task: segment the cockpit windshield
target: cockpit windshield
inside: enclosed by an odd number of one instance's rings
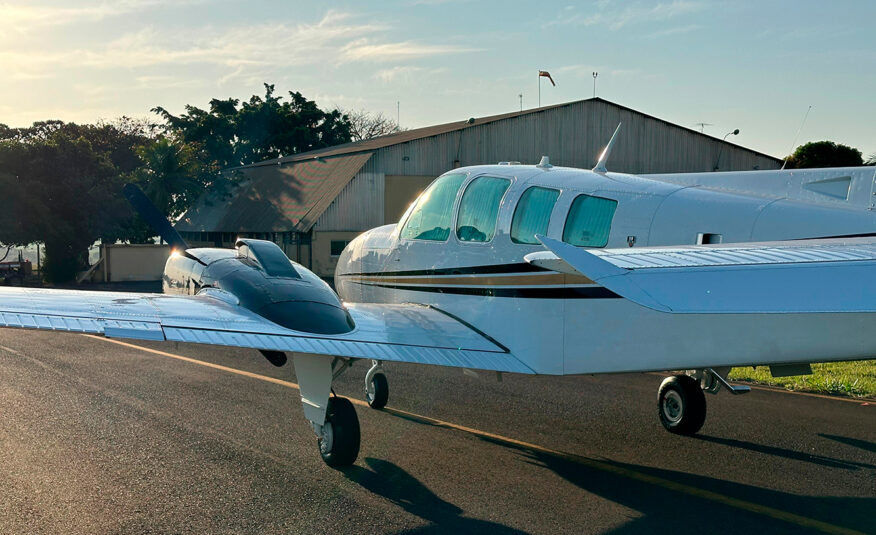
[[[457,194],[466,177],[465,173],[452,173],[440,177],[434,181],[418,199],[409,214],[400,235],[401,238],[422,240],[443,241],[448,239],[450,232],[453,205]]]
[[[301,278],[289,259],[277,245],[271,242],[259,240],[239,240],[238,245],[238,253],[239,257],[253,261],[269,276],[278,277],[297,278]]]

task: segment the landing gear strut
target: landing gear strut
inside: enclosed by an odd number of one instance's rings
[[[366,400],[372,409],[380,410],[386,406],[388,400],[389,392],[388,382],[383,370],[381,361],[376,360],[372,360],[372,366],[368,371],[365,378],[365,394]]]
[[[693,435],[701,429],[705,421],[707,411],[704,393],[716,394],[723,388],[736,395],[750,392],[749,386],[731,385],[726,378],[730,368],[706,368],[695,372],[694,376],[686,375],[676,375],[665,379],[660,386],[658,393],[658,416],[663,426],[672,433],[683,435]]]
[[[310,422],[316,434],[320,455],[327,465],[337,468],[352,464],[358,456],[360,445],[360,429],[357,415],[352,403],[347,399],[331,395],[331,382],[352,365],[352,360],[309,354],[296,353],[293,357],[305,418]]]

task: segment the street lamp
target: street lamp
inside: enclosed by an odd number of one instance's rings
[[[719,164],[724,145],[724,143],[729,135],[738,135],[740,131],[738,128],[730,132],[729,132],[723,137],[722,142],[716,162],[713,169],[713,172],[719,170]]]

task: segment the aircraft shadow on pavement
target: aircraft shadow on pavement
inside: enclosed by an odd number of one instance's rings
[[[458,533],[486,533],[504,535],[517,535],[526,533],[493,522],[470,518],[463,516],[464,511],[455,505],[440,498],[419,481],[401,468],[390,462],[372,458],[366,458],[367,469],[356,465],[346,468],[343,472],[346,477],[371,492],[387,499],[400,506],[406,511],[431,523],[430,525],[404,532],[421,534],[454,532]]]
[[[548,469],[587,492],[636,511],[642,515],[619,527],[603,532],[615,534],[664,533],[682,534],[725,533],[736,535],[747,528],[767,533],[818,533],[822,531],[754,512],[737,505],[740,501],[831,524],[835,531],[859,530],[865,533],[874,532],[874,521],[872,511],[876,510],[876,498],[819,497],[803,496],[681,472],[568,454],[557,455],[486,437],[479,437],[485,441],[518,451],[531,463]],[[671,488],[675,483],[696,490],[696,495]]]
[[[851,470],[876,469],[876,465],[839,459],[760,444],[735,439],[702,435],[695,435],[694,438],[705,441],[781,457],[793,460],[812,463],[832,468],[837,468]],[[821,434],[820,436],[848,443],[852,441],[869,444],[863,441]],[[851,444],[865,449],[863,445]]]
[[[822,433],[819,433],[818,436],[832,440],[870,452],[876,453],[876,443],[858,439],[835,435]]]

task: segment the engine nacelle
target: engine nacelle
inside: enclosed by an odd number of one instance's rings
[[[235,249],[196,248],[172,253],[166,264],[163,282],[164,293],[194,295],[211,288],[221,290],[235,297],[239,305],[252,311],[281,326],[298,331],[322,334],[338,334],[351,331],[355,324],[335,292],[320,278],[304,267],[291,261],[275,243],[266,240],[238,239]]]

